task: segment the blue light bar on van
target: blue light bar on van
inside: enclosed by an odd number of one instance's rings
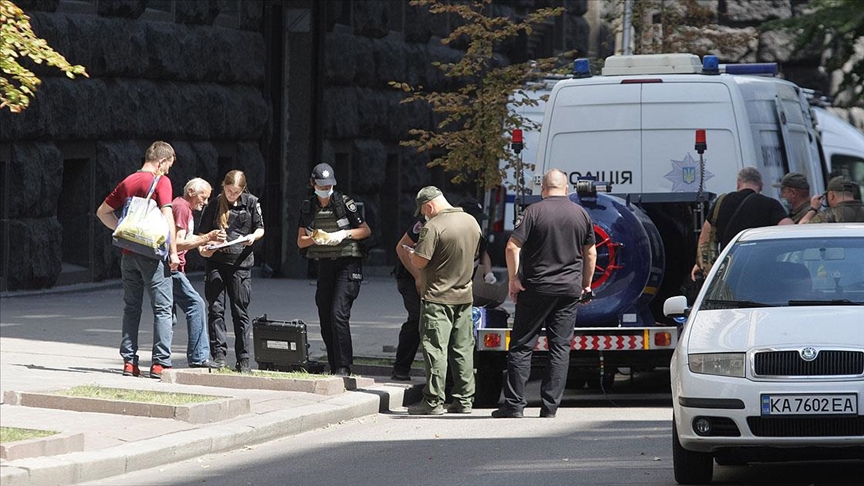
[[[703,60],[702,74],[714,75],[720,73],[719,68],[719,60],[717,56],[711,55],[705,55]]]
[[[761,75],[776,76],[778,72],[778,67],[777,63],[750,63],[748,64],[729,64],[725,65],[725,72],[729,74],[756,75]]]
[[[587,78],[592,76],[590,69],[590,64],[588,58],[579,58],[574,61],[573,71],[574,73],[574,78]]]

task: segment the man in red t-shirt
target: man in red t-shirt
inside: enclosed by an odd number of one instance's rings
[[[198,248],[210,242],[216,243],[225,241],[226,235],[225,230],[215,229],[203,235],[195,235],[193,210],[200,211],[208,202],[212,189],[208,182],[200,178],[194,178],[185,185],[182,196],[175,198],[172,203],[172,207],[176,230],[176,241],[180,263],[178,270],[172,272],[174,304],[184,311],[186,318],[188,335],[187,354],[187,362],[191,368],[219,368],[218,364],[210,359],[210,348],[205,319],[205,303],[189,281],[185,273],[186,257],[187,251]]]
[[[172,189],[170,180],[165,176],[176,160],[174,149],[166,142],[156,141],[145,151],[145,161],[140,170],[126,177],[106,198],[97,210],[96,215],[104,225],[113,231],[119,222],[115,212],[124,207],[127,199],[134,196],[146,197],[153,178],[162,173],[152,197],[160,209],[170,228],[170,252],[168,261],[154,259],[124,250],[121,261],[121,271],[124,293],[124,311],[120,352],[124,360],[123,376],[139,376],[138,355],[138,333],[144,289],[148,290],[154,315],[154,337],[150,377],[160,379],[163,370],[171,367],[173,287],[170,271],[177,268],[180,262],[177,252],[174,220],[171,207]]]

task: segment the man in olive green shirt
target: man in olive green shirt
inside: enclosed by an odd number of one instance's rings
[[[423,390],[423,401],[409,408],[410,415],[440,415],[444,413],[445,387],[448,359],[453,375],[454,384],[452,392],[453,401],[446,411],[453,413],[470,413],[475,389],[473,370],[473,358],[474,340],[472,314],[473,292],[472,286],[473,262],[478,253],[481,231],[474,217],[457,208],[452,207],[439,189],[433,186],[426,186],[416,196],[416,214],[421,214],[429,220],[422,229],[416,246],[411,254],[411,264],[420,270],[421,317],[420,322],[421,348],[423,352],[427,378],[427,383]]]
[[[805,216],[809,209],[810,205],[810,187],[809,183],[804,175],[795,171],[784,176],[779,184],[776,183],[772,186],[781,188],[781,198],[787,202],[789,211],[789,218],[796,224]]]

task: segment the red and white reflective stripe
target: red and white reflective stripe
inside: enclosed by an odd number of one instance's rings
[[[644,348],[644,339],[642,335],[613,336],[587,335],[574,336],[571,342],[571,350],[631,350]],[[548,343],[545,336],[540,336],[534,349],[536,351],[548,351]]]

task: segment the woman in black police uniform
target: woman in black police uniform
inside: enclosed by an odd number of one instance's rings
[[[322,337],[326,347],[331,374],[347,376],[353,363],[353,350],[349,323],[351,308],[359,292],[362,279],[362,249],[357,242],[370,236],[371,230],[363,220],[351,198],[333,190],[336,180],[332,169],[326,162],[314,166],[310,182],[316,194],[302,203],[297,240],[298,247],[305,252],[307,258],[316,260],[318,276],[316,298]]]
[[[244,173],[238,170],[231,170],[225,177],[222,184],[222,193],[217,197],[216,204],[211,203],[204,209],[198,234],[205,234],[214,229],[226,231],[226,242],[235,244],[216,249],[200,248],[201,255],[206,258],[205,295],[208,306],[208,326],[211,354],[217,364],[224,366],[227,352],[227,329],[224,316],[226,300],[226,293],[231,302],[231,312],[235,335],[236,370],[245,373],[250,372],[249,360],[252,343],[251,336],[252,327],[248,315],[248,308],[251,298],[251,269],[254,263],[254,258],[251,245],[265,234],[258,199],[248,192]]]

